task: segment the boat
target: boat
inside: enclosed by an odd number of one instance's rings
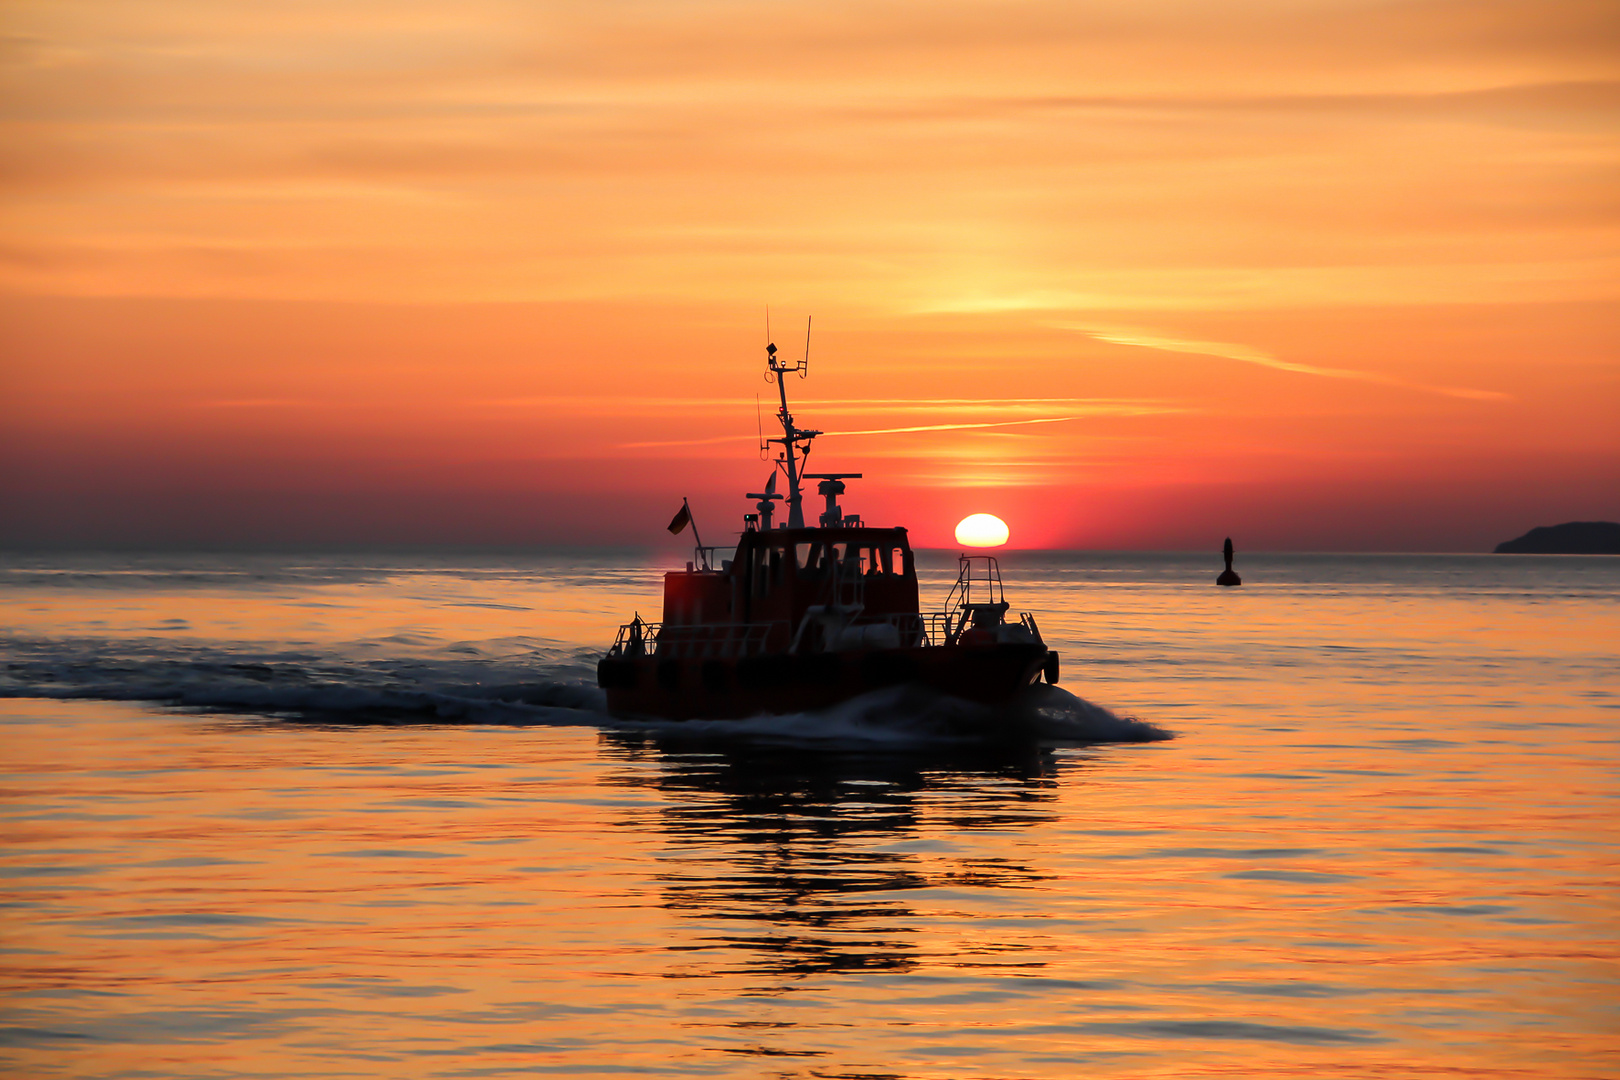
[[[808,331],[804,359],[786,362],[773,344],[766,344],[766,377],[777,384],[783,435],[760,441],[774,465],[763,491],[747,493],[758,512],[748,514],[730,559],[703,545],[687,501],[669,526],[673,533],[692,525],[696,546],[684,569],[665,573],[662,620],[646,621],[638,614],[619,628],[613,645],[598,662],[598,681],[614,714],[676,719],[732,718],[820,709],[881,688],[911,684],[977,703],[1006,703],[1036,681],[1058,682],[1059,655],[1046,646],[1032,613],[1010,618],[998,561],[992,554],[961,554],[956,581],[940,610],[921,610],[915,557],[905,527],[873,527],[838,502],[860,473],[805,472],[814,441],[823,432],[798,427],[788,405],[787,377],[809,375]],[[816,525],[804,524],[804,483],[813,479],[826,504]],[[786,493],[776,491],[778,475],[786,479]],[[787,520],[775,522],[780,501]]]

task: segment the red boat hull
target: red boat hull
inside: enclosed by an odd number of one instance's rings
[[[963,699],[990,704],[1006,701],[1039,678],[1049,652],[1040,644],[1002,643],[820,653],[800,655],[778,654],[732,659],[661,659],[656,656],[606,657],[599,663],[598,678],[612,713],[677,719],[732,718],[820,709],[884,687],[905,684],[920,685]]]

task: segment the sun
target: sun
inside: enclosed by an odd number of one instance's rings
[[[966,517],[956,526],[955,537],[958,543],[970,547],[997,547],[1006,544],[1010,536],[1007,524],[995,515],[979,513]]]

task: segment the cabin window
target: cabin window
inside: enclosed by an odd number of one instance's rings
[[[903,549],[896,547],[886,552],[886,568],[887,572],[898,575],[903,575],[905,571]]]
[[[869,570],[871,563],[869,548],[861,548],[852,544],[847,547],[845,558],[845,571],[864,575]]]
[[[846,568],[853,570],[858,568],[860,572],[865,573],[870,564],[870,549],[851,545],[846,554]]]
[[[838,558],[838,545],[817,542],[799,546],[805,548],[800,565],[809,577],[815,577],[825,572],[827,566]]]

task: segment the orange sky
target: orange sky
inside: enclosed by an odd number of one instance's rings
[[[766,473],[753,444],[766,303],[785,352],[801,349],[804,314],[816,314],[813,378],[793,386],[800,420],[831,432],[931,429],[822,439],[818,468],[864,470],[846,504],[938,546],[967,512],[1000,513],[1020,546],[1244,548],[1479,549],[1543,523],[1620,515],[1620,22],[1605,2],[870,3],[206,3],[49,0],[1,7],[0,430],[0,542],[653,542],[686,494],[712,542],[734,527]]]

